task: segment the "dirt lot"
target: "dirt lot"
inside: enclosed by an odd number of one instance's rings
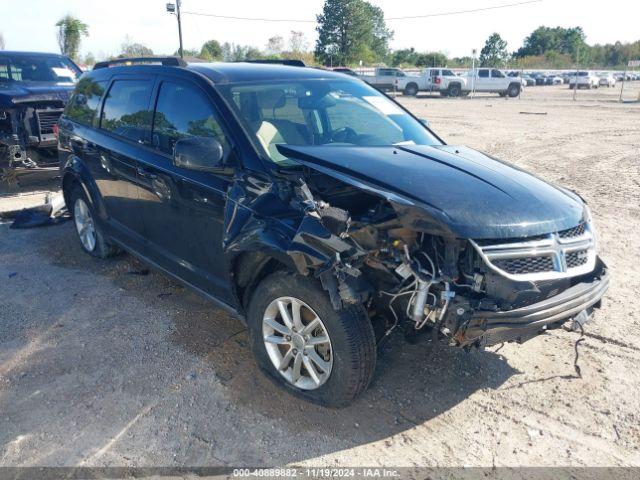
[[[581,90],[575,103],[566,87],[531,87],[519,100],[485,96],[467,100],[420,97],[400,100],[420,117],[426,117],[448,143],[471,145],[580,192],[592,207],[598,229],[600,251],[613,272],[612,288],[580,348],[581,379],[573,368],[575,334],[558,330],[525,343],[472,353],[426,344],[410,346],[395,338],[380,358],[376,377],[369,391],[351,407],[339,411],[326,410],[288,397],[260,375],[249,353],[246,334],[241,324],[159,273],[140,274],[143,267],[125,255],[109,261],[97,261],[81,253],[71,224],[18,232],[0,224],[0,465],[43,465],[300,465],[359,466],[640,465],[640,322],[637,315],[640,304],[640,242],[637,237],[640,214],[640,104],[617,103],[618,89]],[[637,82],[625,97],[636,98],[640,87]]]

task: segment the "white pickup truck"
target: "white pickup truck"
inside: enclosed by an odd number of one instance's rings
[[[466,78],[456,76],[451,70],[444,68],[427,68],[422,71],[420,75],[405,75],[396,79],[396,89],[406,95],[415,96],[420,91],[439,92],[443,95],[450,96],[458,96],[463,95],[468,91]]]
[[[373,74],[363,74],[358,76],[358,77],[379,90],[386,91],[392,91],[397,89],[397,80],[406,76],[405,72],[397,68],[377,67]]]
[[[467,89],[479,92],[497,93],[501,96],[517,97],[524,87],[524,83],[520,77],[510,77],[506,75],[498,69],[492,68],[477,68],[468,72],[465,77],[467,80]]]

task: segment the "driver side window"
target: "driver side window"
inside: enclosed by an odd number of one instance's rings
[[[176,142],[181,139],[195,136],[215,138],[222,145],[224,158],[229,154],[229,144],[223,132],[215,112],[207,99],[191,87],[177,83],[163,82],[159,91],[153,123],[152,143],[155,148],[169,155],[173,155],[173,150]]]

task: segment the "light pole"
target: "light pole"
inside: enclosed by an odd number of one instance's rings
[[[182,38],[181,17],[180,8],[181,4],[181,0],[176,0],[176,4],[170,3],[166,3],[166,11],[172,14],[176,14],[178,24],[179,42],[179,56],[183,59],[183,42]]]
[[[471,98],[473,98],[475,94],[475,80],[476,76],[475,65],[475,58],[477,51],[478,50],[474,49],[472,51],[472,85]]]

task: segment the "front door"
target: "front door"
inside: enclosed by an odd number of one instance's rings
[[[162,79],[158,84],[152,132],[152,149],[138,170],[141,184],[140,195],[143,206],[143,217],[145,234],[150,246],[152,260],[194,286],[222,300],[232,301],[233,297],[229,285],[222,247],[224,214],[227,190],[231,184],[232,175],[191,170],[175,166],[173,162],[173,147],[180,138],[196,136],[216,138],[222,144],[226,162],[231,162],[231,142],[221,126],[217,112],[208,96],[195,85],[172,79]]]

